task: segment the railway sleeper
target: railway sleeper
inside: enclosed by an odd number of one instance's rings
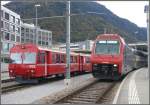
[[[82,101],[77,100],[79,101],[73,100],[67,100],[67,102],[72,103],[84,103],[84,104],[88,103],[92,103],[94,102]]]
[[[83,92],[79,94],[84,95],[97,95],[102,93],[102,91],[89,91],[91,92],[87,91],[89,92],[84,92],[83,94]]]
[[[77,100],[82,101],[86,101],[91,102],[95,102],[96,99],[95,98],[91,99],[87,98],[79,98],[75,97],[70,99],[74,100],[79,101]]]
[[[105,90],[105,88],[101,89],[103,88],[99,89],[90,89],[82,91],[84,92],[92,92],[93,93],[99,91]]]
[[[97,98],[97,96],[93,96],[91,94],[89,98],[89,96],[87,97],[86,95],[82,95],[80,96],[78,95],[75,97],[80,98],[84,98],[93,99]]]

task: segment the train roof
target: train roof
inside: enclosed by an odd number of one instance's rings
[[[53,52],[66,54],[66,52],[65,51],[57,50],[56,50],[45,48],[38,46],[39,51],[40,50],[44,50]],[[70,54],[79,55],[79,54],[72,52],[70,52]]]
[[[16,45],[11,48],[11,51],[16,52],[21,51],[21,49],[33,49],[31,51],[35,51],[40,50],[49,51],[59,53],[66,54],[66,52],[64,51],[58,50],[54,50],[50,48],[47,48],[41,47],[31,43],[27,43],[25,44],[20,44]],[[79,54],[72,52],[70,52],[70,54],[75,55],[79,55]],[[23,50],[25,51],[29,51],[30,50]]]

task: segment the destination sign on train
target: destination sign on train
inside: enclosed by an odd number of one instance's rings
[[[115,44],[119,42],[117,41],[99,41],[99,43],[114,43]]]

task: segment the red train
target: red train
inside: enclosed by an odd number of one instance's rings
[[[144,62],[145,63],[147,62],[142,60],[144,60],[143,57],[138,55],[135,50],[129,47],[128,46],[125,42],[124,39],[117,34],[102,34],[97,37],[93,46],[91,57],[92,71],[93,76],[96,78],[105,79],[109,79],[118,80],[122,75],[126,74],[132,70],[136,68],[138,68],[142,66]],[[138,61],[137,59],[138,57]]]
[[[9,73],[10,77],[15,77],[16,80],[27,80],[34,81],[39,79],[37,78],[43,78],[54,75],[59,76],[59,75],[63,75],[65,74],[66,62],[66,53],[61,51],[56,51],[44,48],[31,44],[20,44],[22,45],[17,45],[11,48],[10,52],[10,56],[11,62],[9,65]],[[90,60],[90,56],[88,55],[73,53],[71,53],[70,60],[71,75],[73,73],[91,72],[91,65],[89,61]]]

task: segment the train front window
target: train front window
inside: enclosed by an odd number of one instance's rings
[[[30,52],[26,52],[25,54],[24,52],[24,57],[22,57],[23,61],[23,64],[35,64],[36,62],[36,53],[31,52],[33,53]]]
[[[96,44],[95,53],[98,54],[114,54],[112,55],[116,54],[119,54],[119,45],[120,47],[119,41],[113,40],[100,40],[102,41],[97,41]]]
[[[23,64],[21,63],[26,64],[35,64],[36,62],[36,53],[24,52],[26,53],[11,53],[10,57],[11,59],[11,63],[19,64]]]
[[[20,64],[22,63],[21,54],[22,53],[11,53],[10,57],[11,59],[11,63]]]

